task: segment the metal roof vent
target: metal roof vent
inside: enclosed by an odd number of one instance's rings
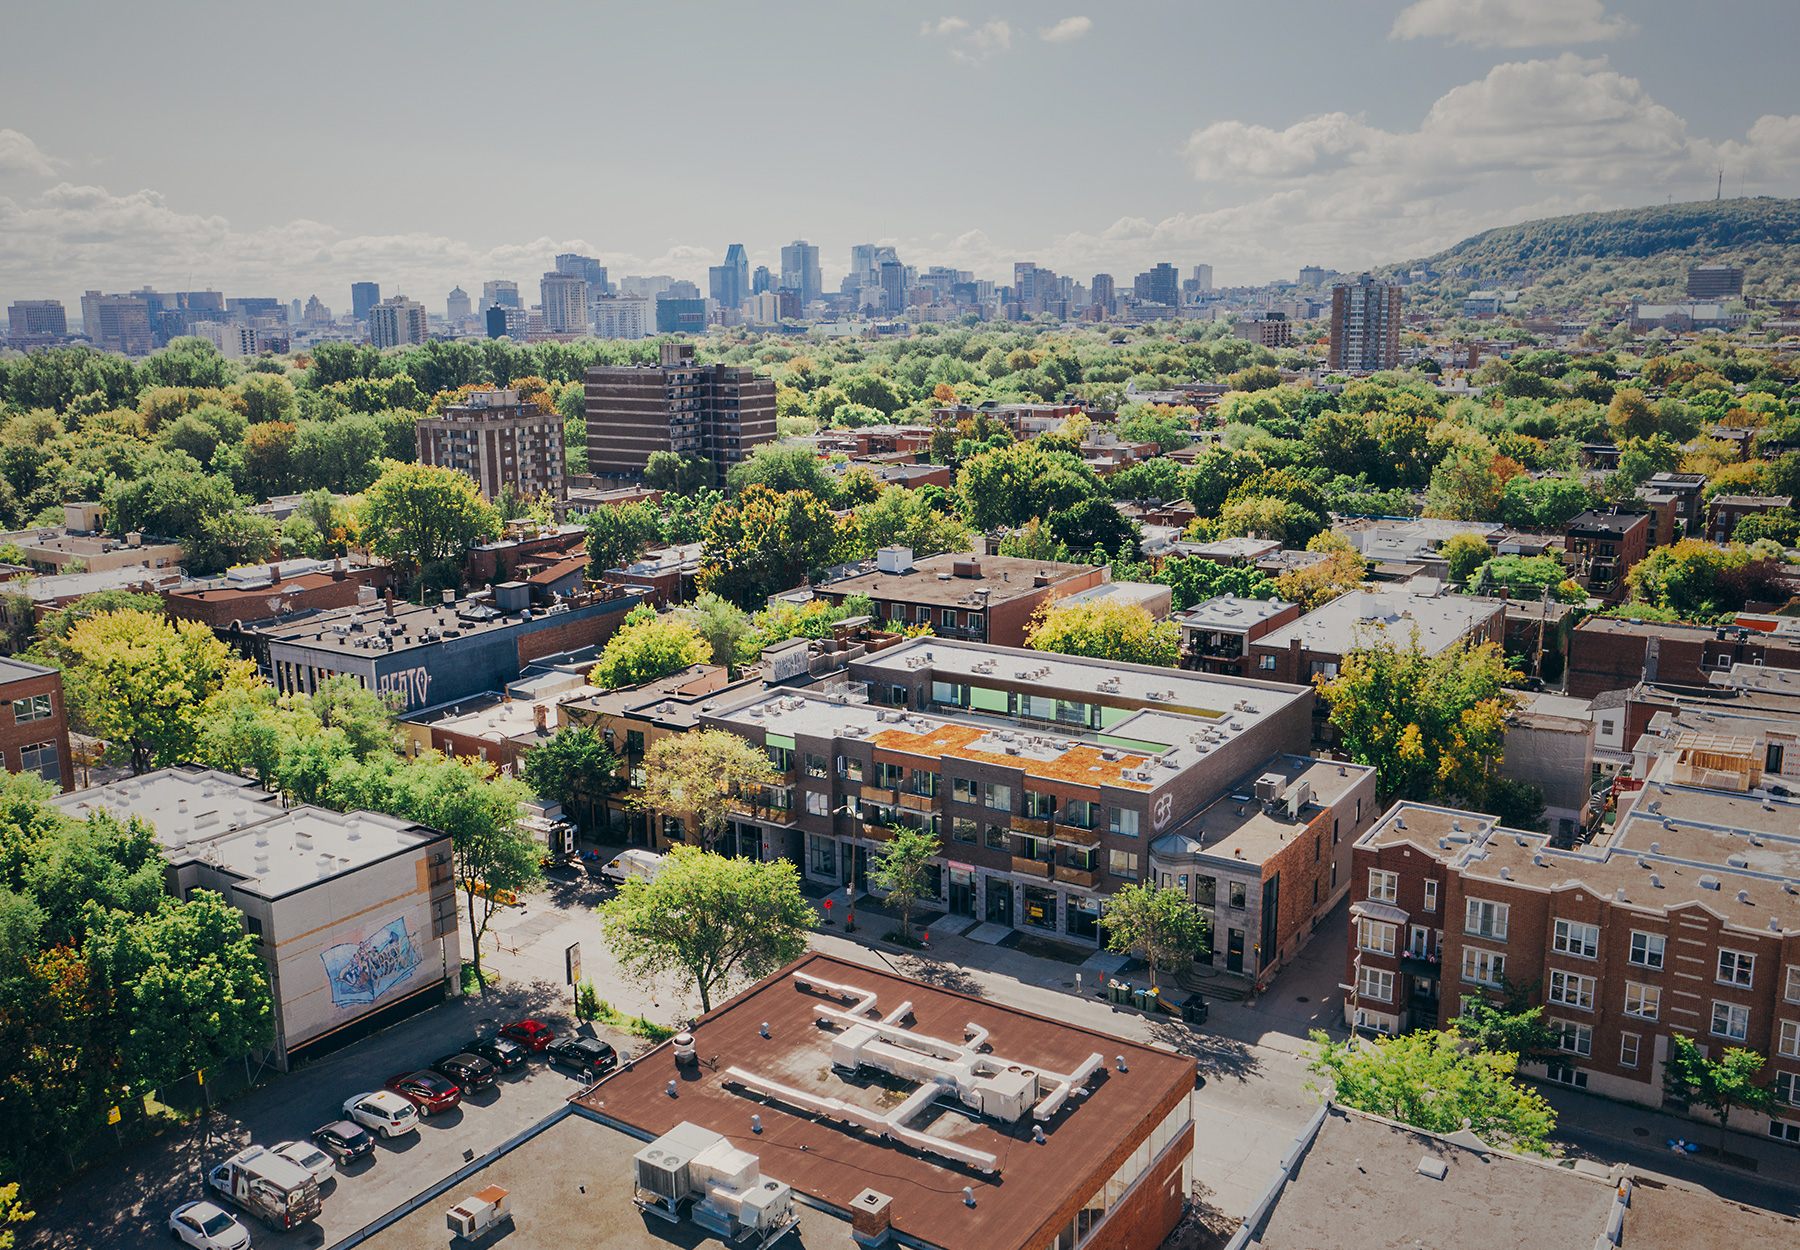
[[[1453,819],[1452,826],[1453,832],[1460,832],[1463,830],[1459,819]]]
[[[1739,868],[1748,868],[1749,865],[1747,857],[1741,854],[1733,854],[1728,856],[1727,860],[1728,866]]]
[[[270,872],[270,856],[268,851],[256,851],[253,857],[255,873],[264,874]]]
[[[1663,888],[1659,874],[1652,874],[1650,881],[1651,886],[1658,889]]]
[[[1500,879],[1505,880],[1510,880],[1512,879],[1509,867],[1502,866],[1499,870]]]
[[[1654,841],[1649,844],[1649,849],[1652,854],[1660,854],[1660,843]]]
[[[1782,931],[1782,927],[1779,918],[1771,917],[1768,924],[1769,929],[1774,932],[1778,933]]]
[[[1699,885],[1701,889],[1716,890],[1721,889],[1721,883],[1718,878],[1710,876],[1702,876],[1699,880]]]
[[[1750,904],[1749,892],[1745,889],[1740,889],[1737,893],[1737,902],[1741,904]]]

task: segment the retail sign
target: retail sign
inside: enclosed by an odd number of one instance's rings
[[[581,974],[582,968],[580,943],[569,944],[565,951],[566,973],[569,985],[578,985],[581,980]]]

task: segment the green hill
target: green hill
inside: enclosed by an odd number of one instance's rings
[[[1536,220],[1483,232],[1433,256],[1383,267],[1383,275],[1423,270],[1432,275],[1408,288],[1407,309],[1454,314],[1467,291],[1486,288],[1526,288],[1520,307],[1594,315],[1609,302],[1633,299],[1655,301],[1685,298],[1686,270],[1697,263],[1731,263],[1746,267],[1746,295],[1800,297],[1800,200],[1759,197],[1675,204]]]

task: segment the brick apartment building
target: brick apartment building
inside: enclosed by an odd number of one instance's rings
[[[0,751],[4,756],[4,765],[8,772],[34,772],[68,792],[75,786],[61,672],[57,670],[10,658],[0,658]]]
[[[545,493],[560,501],[566,494],[563,419],[557,412],[540,412],[536,404],[522,401],[517,390],[494,389],[470,392],[461,402],[445,406],[437,416],[420,416],[415,424],[419,463],[453,468],[472,479],[485,499],[496,500],[507,490],[529,500]]]
[[[227,629],[235,623],[263,620],[295,612],[336,609],[374,601],[391,583],[391,570],[386,566],[349,566],[341,559],[334,561],[293,561],[234,569],[223,576],[166,593],[165,610],[172,619],[200,622],[216,629]]]
[[[1399,356],[1399,338],[1403,292],[1400,286],[1376,280],[1366,274],[1351,282],[1333,285],[1329,338],[1328,365],[1333,371],[1370,372],[1397,367]]]
[[[1764,665],[1774,668],[1800,668],[1800,639],[1786,632],[1770,632],[1747,626],[1706,626],[1590,616],[1570,634],[1567,687],[1570,697],[1590,699],[1606,691],[1629,689],[1641,680],[1655,684],[1706,687],[1715,673],[1729,670],[1735,665]]]
[[[1447,1023],[1469,1000],[1497,992],[1502,980],[1539,986],[1532,996],[1559,1037],[1563,1060],[1527,1073],[1647,1106],[1666,1105],[1662,1077],[1671,1035],[1679,1033],[1708,1048],[1746,1047],[1770,1059],[1764,1074],[1781,1101],[1774,1117],[1738,1116],[1781,1140],[1800,1142],[1800,877],[1800,804],[1764,789],[1760,744],[1755,738],[1683,732],[1672,737],[1611,831],[1586,846],[1559,850],[1543,835],[1500,828],[1491,817],[1403,801],[1354,845],[1352,928],[1346,956],[1346,1023],[1370,1031],[1395,1032]]]
[[[723,486],[730,467],[748,457],[756,446],[773,440],[775,432],[775,383],[770,379],[757,377],[752,369],[720,364],[697,364],[692,344],[665,342],[660,347],[659,365],[591,367],[584,376],[589,473],[610,477],[641,476],[652,453],[664,450],[703,457],[716,465],[718,485]]]
[[[1251,644],[1274,630],[1300,619],[1300,605],[1279,600],[1241,599],[1231,593],[1198,603],[1174,618],[1181,629],[1181,668],[1225,675],[1243,675]]]
[[[874,571],[863,570],[816,587],[816,595],[838,605],[851,596],[866,596],[875,602],[878,617],[897,626],[929,623],[939,637],[1022,647],[1031,617],[1045,602],[1102,584],[1111,570],[1098,566],[1035,561],[1012,557],[945,554],[914,560],[909,548],[891,547],[879,551]]]
[[[1569,520],[1565,529],[1564,565],[1569,577],[1590,595],[1610,604],[1622,602],[1629,588],[1625,577],[1631,568],[1646,556],[1649,545],[1650,515],[1642,511],[1626,511],[1615,507],[1606,510],[1588,509]]]
[[[1723,543],[1731,541],[1739,522],[1746,517],[1772,511],[1790,509],[1792,502],[1791,496],[1772,496],[1721,494],[1713,498],[1708,507],[1706,519],[1706,535],[1712,542]]]

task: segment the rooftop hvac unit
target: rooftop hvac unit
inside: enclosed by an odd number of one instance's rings
[[[758,1156],[735,1148],[723,1135],[685,1120],[634,1155],[635,1190],[632,1201],[641,1209],[671,1222],[679,1222],[681,1204],[690,1203],[689,1215],[696,1224],[733,1245],[767,1246],[798,1225],[790,1186],[761,1175]]]
[[[1254,792],[1258,801],[1267,804],[1280,802],[1284,796],[1286,788],[1286,778],[1280,773],[1268,773],[1259,777],[1255,783]]]

